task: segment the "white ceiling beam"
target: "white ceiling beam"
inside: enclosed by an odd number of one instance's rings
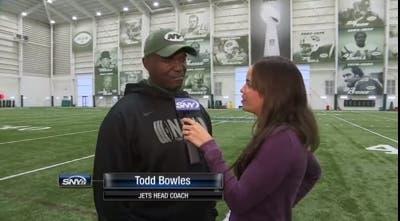
[[[51,24],[51,19],[52,21],[51,15],[48,8],[46,0],[43,0],[43,3],[47,17],[49,24]]]
[[[139,5],[139,3],[135,0],[129,0],[129,2],[143,14],[149,16],[151,12],[151,11],[141,5]]]
[[[47,5],[48,8],[51,12],[60,17],[64,20],[70,23],[72,22],[71,18],[70,18],[57,10],[52,6],[51,5]]]
[[[177,0],[169,0],[171,4],[172,4],[175,9],[178,9],[179,8],[179,4],[178,4]]]
[[[147,8],[149,11],[151,15],[154,11],[145,1],[144,1],[142,2],[146,9]]]
[[[44,4],[41,3],[39,3],[34,6],[28,9],[23,11],[24,12],[28,13],[26,14],[28,15],[32,13],[42,6]]]
[[[97,1],[109,10],[115,14],[119,15],[120,11],[120,10],[115,7],[105,0],[97,0]]]
[[[79,11],[83,14],[89,18],[90,18],[94,19],[94,15],[93,15],[82,6],[78,5],[75,1],[76,0],[67,0],[69,1],[65,1],[69,4],[75,9]]]

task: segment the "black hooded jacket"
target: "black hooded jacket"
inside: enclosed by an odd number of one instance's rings
[[[99,131],[94,162],[93,180],[103,180],[103,173],[110,172],[209,172],[205,159],[201,156],[201,163],[193,165],[189,164],[185,143],[182,137],[181,124],[175,106],[174,97],[189,97],[187,93],[182,91],[173,95],[156,87],[150,86],[145,80],[135,84],[128,84],[125,91],[125,96],[112,107],[102,123]],[[125,202],[121,201],[103,201],[103,182],[94,182],[94,200],[99,220],[104,221],[115,221],[130,220],[134,221],[155,220],[178,220],[203,221],[215,220],[216,213],[215,202],[182,202],[171,201],[167,202],[151,201],[144,202],[136,201]],[[202,106],[200,111],[189,113],[189,117],[194,118],[208,128],[211,134],[211,120]]]

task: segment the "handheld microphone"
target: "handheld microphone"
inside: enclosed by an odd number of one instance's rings
[[[195,111],[200,111],[200,103],[193,99],[189,98],[175,98],[175,103],[178,116],[181,119],[186,117],[190,117],[190,112]],[[188,156],[190,164],[196,164],[200,162],[200,156],[199,152],[195,146],[195,145],[188,141],[186,141],[186,149],[187,147]]]

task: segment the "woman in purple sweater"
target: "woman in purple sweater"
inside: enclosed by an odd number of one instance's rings
[[[285,58],[275,56],[262,59],[251,67],[247,73],[246,82],[241,90],[242,96],[243,109],[256,115],[257,119],[253,129],[253,135],[249,143],[232,167],[233,171],[225,164],[221,151],[212,137],[196,122],[187,118],[183,119],[184,124],[183,129],[184,138],[196,145],[203,152],[211,171],[224,174],[224,198],[231,211],[230,220],[234,221],[241,220],[286,221],[292,219],[292,208],[309,192],[320,177],[321,171],[319,164],[313,154],[319,144],[319,135],[316,121],[312,112],[307,104],[306,92],[301,73],[291,61]]]

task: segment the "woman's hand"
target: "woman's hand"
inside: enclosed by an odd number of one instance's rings
[[[193,120],[188,118],[184,118],[182,119],[183,127],[183,133],[184,139],[185,139],[189,141],[199,148],[201,146],[205,143],[213,139],[212,137],[205,128],[203,128],[200,124]]]

